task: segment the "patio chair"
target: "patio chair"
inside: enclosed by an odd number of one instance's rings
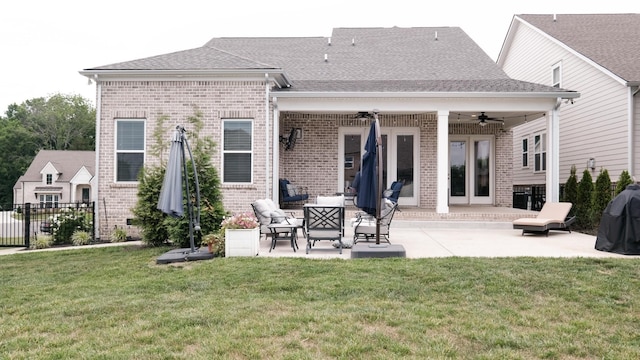
[[[376,219],[375,217],[363,212],[356,213],[356,219],[354,223],[354,245],[360,240],[368,241],[375,240],[376,236]],[[397,203],[392,202],[391,200],[385,199],[385,208],[381,210],[380,238],[390,244],[389,235],[391,222],[394,214],[398,207]]]
[[[307,189],[293,184],[287,179],[279,179],[280,201],[280,206],[283,207],[286,205],[299,202],[302,202],[308,199],[309,197]]]
[[[547,237],[550,230],[558,230],[571,232],[570,227],[575,220],[575,216],[568,217],[570,211],[572,207],[572,203],[568,202],[546,202],[539,213],[536,218],[521,218],[513,221],[513,229],[522,229],[522,236],[526,233],[544,233]]]
[[[287,214],[282,210],[278,208],[274,202],[270,199],[260,199],[251,204],[254,213],[260,224],[260,235],[265,235],[265,239],[270,236],[273,242],[273,237],[282,238],[288,237],[292,227],[284,227],[281,229],[277,228],[273,231],[268,226],[272,224],[284,223],[288,225],[294,221],[298,221],[293,214],[294,213]]]
[[[344,228],[344,206],[321,205],[313,204],[307,204],[303,206],[304,218],[303,233],[307,240],[306,253],[308,254],[311,249],[315,246],[316,242],[323,240],[328,240],[331,242],[338,241],[337,249],[341,255],[343,250],[342,240]]]

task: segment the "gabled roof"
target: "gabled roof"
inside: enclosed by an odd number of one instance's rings
[[[21,182],[36,182],[42,180],[41,170],[50,162],[60,174],[57,182],[69,182],[76,173],[84,166],[91,174],[95,176],[95,151],[70,151],[48,150],[40,150],[33,160],[26,172],[19,180]]]
[[[280,91],[289,93],[300,92],[454,92],[518,92],[573,93],[564,90],[542,85],[523,82],[509,78],[471,38],[458,27],[422,27],[404,28],[335,28],[331,37],[229,38],[213,38],[200,48],[88,69],[82,75],[117,73],[123,74],[134,71],[223,71],[249,69],[258,72],[281,71],[285,76],[287,83]]]
[[[640,82],[640,14],[559,14],[555,15],[547,14],[527,14],[516,16],[552,37],[628,82]]]

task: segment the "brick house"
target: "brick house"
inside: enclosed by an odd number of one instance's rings
[[[459,27],[413,28],[335,28],[331,37],[275,38],[215,38],[198,48],[136,60],[84,69],[80,73],[97,83],[97,154],[98,184],[96,190],[101,218],[108,212],[109,224],[124,224],[131,215],[130,208],[135,204],[137,190],[136,175],[142,164],[158,164],[160,160],[148,154],[159,116],[168,116],[170,126],[182,124],[197,110],[202,112],[205,122],[204,133],[213,136],[219,146],[214,158],[221,177],[225,208],[231,211],[248,211],[253,200],[266,197],[278,199],[278,178],[284,178],[308,188],[311,197],[344,191],[358,168],[370,122],[357,119],[356,113],[377,110],[385,144],[384,184],[400,179],[405,183],[399,201],[401,205],[435,209],[438,213],[448,213],[450,204],[481,204],[510,207],[512,202],[512,127],[523,122],[526,117],[545,116],[553,127],[558,121],[558,103],[580,95],[573,91],[510,79]],[[287,151],[279,140],[293,132],[297,140],[293,148]]]

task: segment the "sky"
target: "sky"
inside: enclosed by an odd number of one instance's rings
[[[514,14],[581,14],[604,13],[640,13],[640,0],[539,0],[531,1],[497,0],[391,1],[369,0],[329,0],[315,1],[293,0],[243,0],[221,1],[186,0],[157,2],[129,0],[92,1],[80,0],[21,0],[17,1],[3,1],[0,6],[0,114],[4,115],[8,105],[39,97],[48,97],[55,94],[81,95],[95,105],[95,86],[78,73],[83,69],[200,47],[213,37],[297,37],[312,36],[329,37],[334,27],[460,27],[494,60],[496,61]]]

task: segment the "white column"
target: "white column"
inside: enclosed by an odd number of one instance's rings
[[[273,97],[273,106],[272,139],[272,166],[271,199],[277,204],[279,200],[279,185],[278,181],[279,177],[279,153],[280,149],[279,140],[279,112],[277,104],[277,98]]]
[[[546,180],[546,202],[559,202],[559,119],[560,121],[558,106],[551,111],[547,117],[547,157]]]
[[[437,192],[436,213],[449,213],[448,200],[448,189],[449,155],[448,157],[449,143],[448,136],[449,111],[438,111],[437,130]]]

